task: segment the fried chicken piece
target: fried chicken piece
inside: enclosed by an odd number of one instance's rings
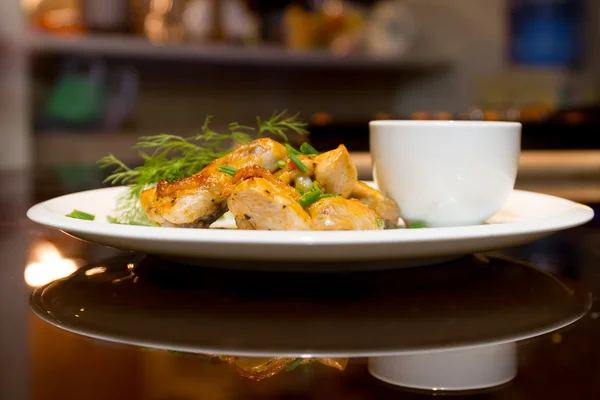
[[[227,165],[238,169],[254,165],[262,167],[269,171],[276,171],[278,161],[287,159],[287,151],[283,145],[271,139],[262,138],[245,145],[240,146],[225,156],[214,161],[198,173],[190,177],[171,183],[165,180],[159,182],[156,187],[143,192],[140,199],[143,208],[150,220],[162,226],[195,227],[207,228],[227,210],[226,201],[232,189],[232,177],[218,170],[220,166]]]
[[[157,187],[143,191],[140,197],[141,204],[148,218],[153,222],[162,226],[175,227],[192,227],[207,228],[226,211],[225,198],[222,194],[226,186],[224,180],[216,174],[200,173],[188,178],[183,179],[173,183],[169,183],[165,180],[158,183]]]
[[[367,205],[381,217],[385,223],[385,228],[392,229],[397,227],[400,216],[400,211],[398,205],[392,200],[379,191],[362,182],[358,181],[354,185],[350,197],[358,200],[362,203]]]
[[[301,196],[298,191],[276,178],[265,169],[258,167],[249,167],[237,171],[233,180],[236,184],[227,202],[229,209],[235,216],[236,225],[239,229],[254,230],[310,230],[311,222],[309,215],[298,202]]]
[[[317,181],[323,189],[325,193],[333,194],[348,198],[350,195],[358,178],[357,170],[345,145],[340,145],[337,149],[323,153],[315,157],[314,161],[316,165],[314,175]]]
[[[368,206],[355,199],[347,199],[340,197],[331,197],[321,199],[308,207],[308,211],[312,221],[312,230],[379,230],[383,229],[383,225],[379,221],[379,216]]]

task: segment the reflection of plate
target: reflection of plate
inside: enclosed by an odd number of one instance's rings
[[[564,283],[527,265],[499,258],[468,257],[444,265],[379,272],[336,274],[299,274],[216,270],[170,263],[148,256],[128,255],[77,270],[74,275],[35,290],[31,298],[33,311],[44,320],[66,330],[110,341],[188,352],[262,357],[362,357],[399,355],[433,350],[437,351],[512,342],[550,332],[574,322],[588,311],[591,301],[589,293],[578,286]]]
[[[593,218],[593,211],[588,207],[555,197],[515,190],[503,209],[485,225],[452,228],[402,229],[379,231],[245,231],[234,229],[193,229],[148,227],[117,225],[106,222],[106,216],[111,213],[123,188],[108,188],[77,193],[56,198],[36,205],[28,211],[28,217],[37,223],[64,231],[78,238],[111,247],[172,257],[221,266],[238,268],[241,261],[225,262],[229,260],[244,260],[243,269],[269,268],[303,270],[311,268],[345,270],[395,268],[404,265],[422,265],[471,253],[505,248],[530,242],[555,232],[583,224]],[[96,215],[96,221],[85,221],[65,217],[73,208]],[[391,264],[371,265],[355,263],[367,260],[386,260],[395,259]],[[343,263],[325,267],[311,265],[318,261]],[[274,262],[285,261],[285,264],[269,265],[268,261]]]

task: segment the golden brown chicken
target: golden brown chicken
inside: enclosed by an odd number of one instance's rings
[[[379,191],[362,182],[356,182],[352,191],[350,197],[358,200],[362,203],[367,205],[381,217],[385,223],[385,227],[389,229],[396,228],[398,224],[400,216],[400,211],[398,205],[392,200]]]
[[[149,219],[162,226],[193,227],[207,228],[229,209],[234,216],[237,227],[241,229],[267,230],[372,230],[396,227],[399,216],[397,204],[378,191],[357,180],[357,171],[345,146],[314,156],[298,155],[294,163],[285,146],[271,139],[263,138],[241,146],[225,156],[218,159],[193,176],[174,182],[161,181],[155,188],[145,190],[140,197],[141,204]],[[301,199],[303,193],[307,193],[314,198],[308,203]],[[236,171],[234,177],[220,170],[224,165],[230,168],[228,172]],[[305,168],[300,168],[295,162],[301,162]],[[319,193],[310,193],[316,189]]]
[[[316,165],[314,175],[316,180],[323,189],[325,193],[333,194],[341,196],[345,198],[349,197],[358,178],[357,170],[345,145],[340,145],[337,149],[323,153],[316,157],[314,161]]]
[[[355,199],[347,199],[340,197],[330,197],[321,199],[308,207],[308,211],[312,221],[312,230],[379,230],[384,228],[383,222],[379,216],[368,206]]]
[[[162,226],[197,227],[207,228],[226,211],[226,201],[232,189],[232,177],[224,172],[219,171],[219,167],[226,165],[235,168],[242,168],[248,166],[259,166],[273,172],[278,168],[277,162],[287,159],[288,154],[286,148],[280,143],[268,138],[260,138],[246,145],[240,146],[230,153],[214,161],[197,174],[179,181],[171,183],[164,180],[158,183],[156,187],[143,192],[140,199],[143,208],[150,220]]]
[[[241,229],[256,230],[310,230],[311,222],[309,215],[298,202],[301,196],[297,190],[277,179],[265,169],[255,166],[241,169],[236,172],[233,181],[235,185],[227,202],[230,212],[234,214],[237,227]]]

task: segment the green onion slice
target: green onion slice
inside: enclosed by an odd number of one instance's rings
[[[232,176],[234,176],[237,170],[235,167],[233,167],[225,165],[222,165],[218,167],[218,169],[219,171],[229,175]]]
[[[312,146],[307,142],[306,142],[301,145],[300,150],[304,155],[311,156],[315,155],[313,156],[319,155],[319,152]]]
[[[316,202],[321,199],[321,193],[315,192],[314,190],[303,195],[299,201],[299,202],[302,207],[306,207]]]
[[[285,147],[289,154],[292,154],[297,156],[302,154],[301,152],[297,150],[293,147],[290,145],[286,143],[285,146]]]
[[[306,207],[324,198],[340,197],[336,195],[324,193],[320,188],[316,182],[312,182],[312,191],[303,194],[303,195],[299,202],[301,206]]]
[[[70,213],[65,215],[68,217],[78,219],[91,221],[95,220],[95,216],[91,214],[77,210],[74,210]]]
[[[277,166],[281,169],[283,168],[288,164],[285,161],[280,160],[277,162]]]
[[[299,170],[303,172],[307,172],[307,168],[305,164],[295,155],[291,153],[289,154],[290,158],[298,168]]]
[[[426,226],[424,224],[420,223],[412,223],[408,225],[409,230],[410,229],[419,229],[426,228]]]

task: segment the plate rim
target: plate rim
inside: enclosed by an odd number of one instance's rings
[[[100,191],[115,191],[124,190],[126,186],[115,186],[71,193],[52,198],[36,204],[29,208],[26,214],[31,221],[40,225],[75,235],[80,234],[115,238],[153,240],[186,243],[222,243],[252,245],[333,245],[381,244],[403,242],[432,242],[444,240],[463,240],[551,232],[567,229],[583,225],[592,220],[595,214],[592,208],[586,205],[553,195],[516,189],[511,192],[523,196],[532,196],[549,198],[567,203],[572,207],[562,214],[530,221],[524,221],[452,227],[434,227],[423,229],[395,229],[376,231],[270,231],[262,230],[258,236],[255,231],[228,229],[196,229],[163,227],[159,229],[155,227],[120,225],[75,219],[61,216],[47,208],[51,205],[64,200],[69,197]]]

